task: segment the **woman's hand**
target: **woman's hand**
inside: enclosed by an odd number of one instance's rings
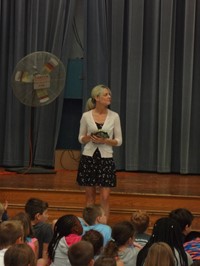
[[[100,144],[106,144],[106,142],[107,138],[105,138],[97,137],[96,135],[92,134],[90,137],[90,138],[93,143]]]
[[[117,144],[117,140],[108,138],[104,138],[98,137],[97,136],[92,134],[90,137],[90,139],[93,143],[100,144],[106,144],[112,146],[116,146]]]

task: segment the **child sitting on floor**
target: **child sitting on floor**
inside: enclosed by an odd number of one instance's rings
[[[80,218],[80,219],[83,229],[84,232],[88,231],[92,229],[97,231],[101,233],[103,235],[104,241],[104,246],[106,245],[111,238],[111,227],[106,224],[107,219],[105,213],[103,209],[100,205],[94,204],[96,205],[88,206],[90,207],[85,207],[83,211],[83,219]]]
[[[16,220],[21,222],[24,230],[24,242],[28,244],[31,247],[35,254],[36,258],[38,258],[38,254],[39,244],[37,238],[34,237],[33,233],[33,229],[31,223],[30,218],[27,213],[23,212],[18,212],[13,218],[12,216],[12,220]]]
[[[16,265],[25,266],[37,266],[37,261],[34,253],[30,246],[29,247],[26,243],[23,243],[19,244],[15,244],[8,249],[5,253],[4,258],[4,265],[7,266],[12,266]]]
[[[70,265],[67,253],[68,253],[68,250],[71,245],[80,241],[82,237],[81,236],[83,232],[83,230],[81,224],[79,220],[76,216],[72,215],[64,215],[58,219],[54,226],[54,232],[53,237],[48,247],[48,253],[50,261],[50,265],[53,266],[60,266],[64,265],[66,266]]]
[[[70,263],[71,266],[93,266],[94,264],[94,253],[92,244],[90,242],[81,240],[77,243],[74,244],[69,248],[68,255]]]
[[[53,234],[52,225],[48,223],[48,203],[40,199],[36,198],[31,198],[26,202],[25,207],[25,212],[29,215],[33,229],[34,235],[38,240],[39,246],[38,258],[42,258],[46,260],[48,260],[47,251],[50,240],[51,241]]]
[[[149,220],[150,222],[149,216],[145,211],[139,210],[135,212],[134,212],[131,217],[131,221],[135,229],[135,242],[142,246],[144,246],[148,241],[150,237],[150,235],[146,233],[147,230],[149,226]]]
[[[82,236],[82,240],[83,240],[90,242],[93,246],[94,250],[94,257],[95,261],[96,259],[101,253],[103,249],[103,235],[99,232],[95,230],[91,229],[91,230],[84,232],[86,233]]]
[[[4,257],[6,250],[10,247],[15,244],[23,243],[23,237],[24,235],[23,228],[22,224],[18,221],[5,221],[1,223],[0,224],[0,265],[3,266],[4,264]]]

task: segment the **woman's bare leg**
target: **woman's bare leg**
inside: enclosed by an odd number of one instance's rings
[[[96,196],[96,187],[85,187],[86,197],[86,206],[94,205],[95,204]]]
[[[100,194],[100,203],[105,212],[105,214],[107,218],[107,220],[108,220],[110,209],[109,203],[110,189],[109,187],[101,187],[99,188]]]

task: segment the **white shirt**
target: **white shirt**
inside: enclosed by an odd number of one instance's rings
[[[122,136],[120,120],[119,115],[115,112],[108,109],[108,111],[106,119],[103,125],[102,130],[108,133],[110,139],[114,139],[118,142],[116,146],[120,146],[122,143]],[[92,110],[91,109],[90,111],[83,113],[82,117],[80,121],[79,137],[78,138],[80,143],[83,144],[82,139],[85,135],[90,135],[98,130],[97,126],[95,122],[92,114]],[[113,150],[112,146],[105,144],[96,144],[91,141],[85,144],[82,154],[84,155],[91,156],[92,156],[97,147],[98,148],[101,154],[102,159],[103,158],[112,158],[113,156]]]
[[[68,258],[68,248],[69,248],[66,242],[65,237],[62,237],[59,242],[57,247],[56,248],[55,253],[54,262],[51,262],[50,266],[69,266],[71,265]]]
[[[7,248],[3,248],[5,249],[0,250],[0,266],[4,266],[4,255],[7,250]]]

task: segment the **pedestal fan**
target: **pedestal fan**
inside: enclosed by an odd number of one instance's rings
[[[31,107],[31,121],[32,119],[32,108],[37,108],[42,106],[47,105],[54,101],[60,94],[64,87],[66,75],[65,68],[63,64],[58,57],[51,53],[43,51],[40,51],[29,54],[20,60],[17,64],[14,70],[12,77],[12,86],[14,94],[19,101],[23,104]],[[12,171],[23,173],[38,173],[55,172],[50,170],[40,169],[37,167],[32,167],[32,163],[31,158],[29,168],[26,170],[25,168],[17,169],[12,169]],[[29,129],[32,131],[32,121]]]

